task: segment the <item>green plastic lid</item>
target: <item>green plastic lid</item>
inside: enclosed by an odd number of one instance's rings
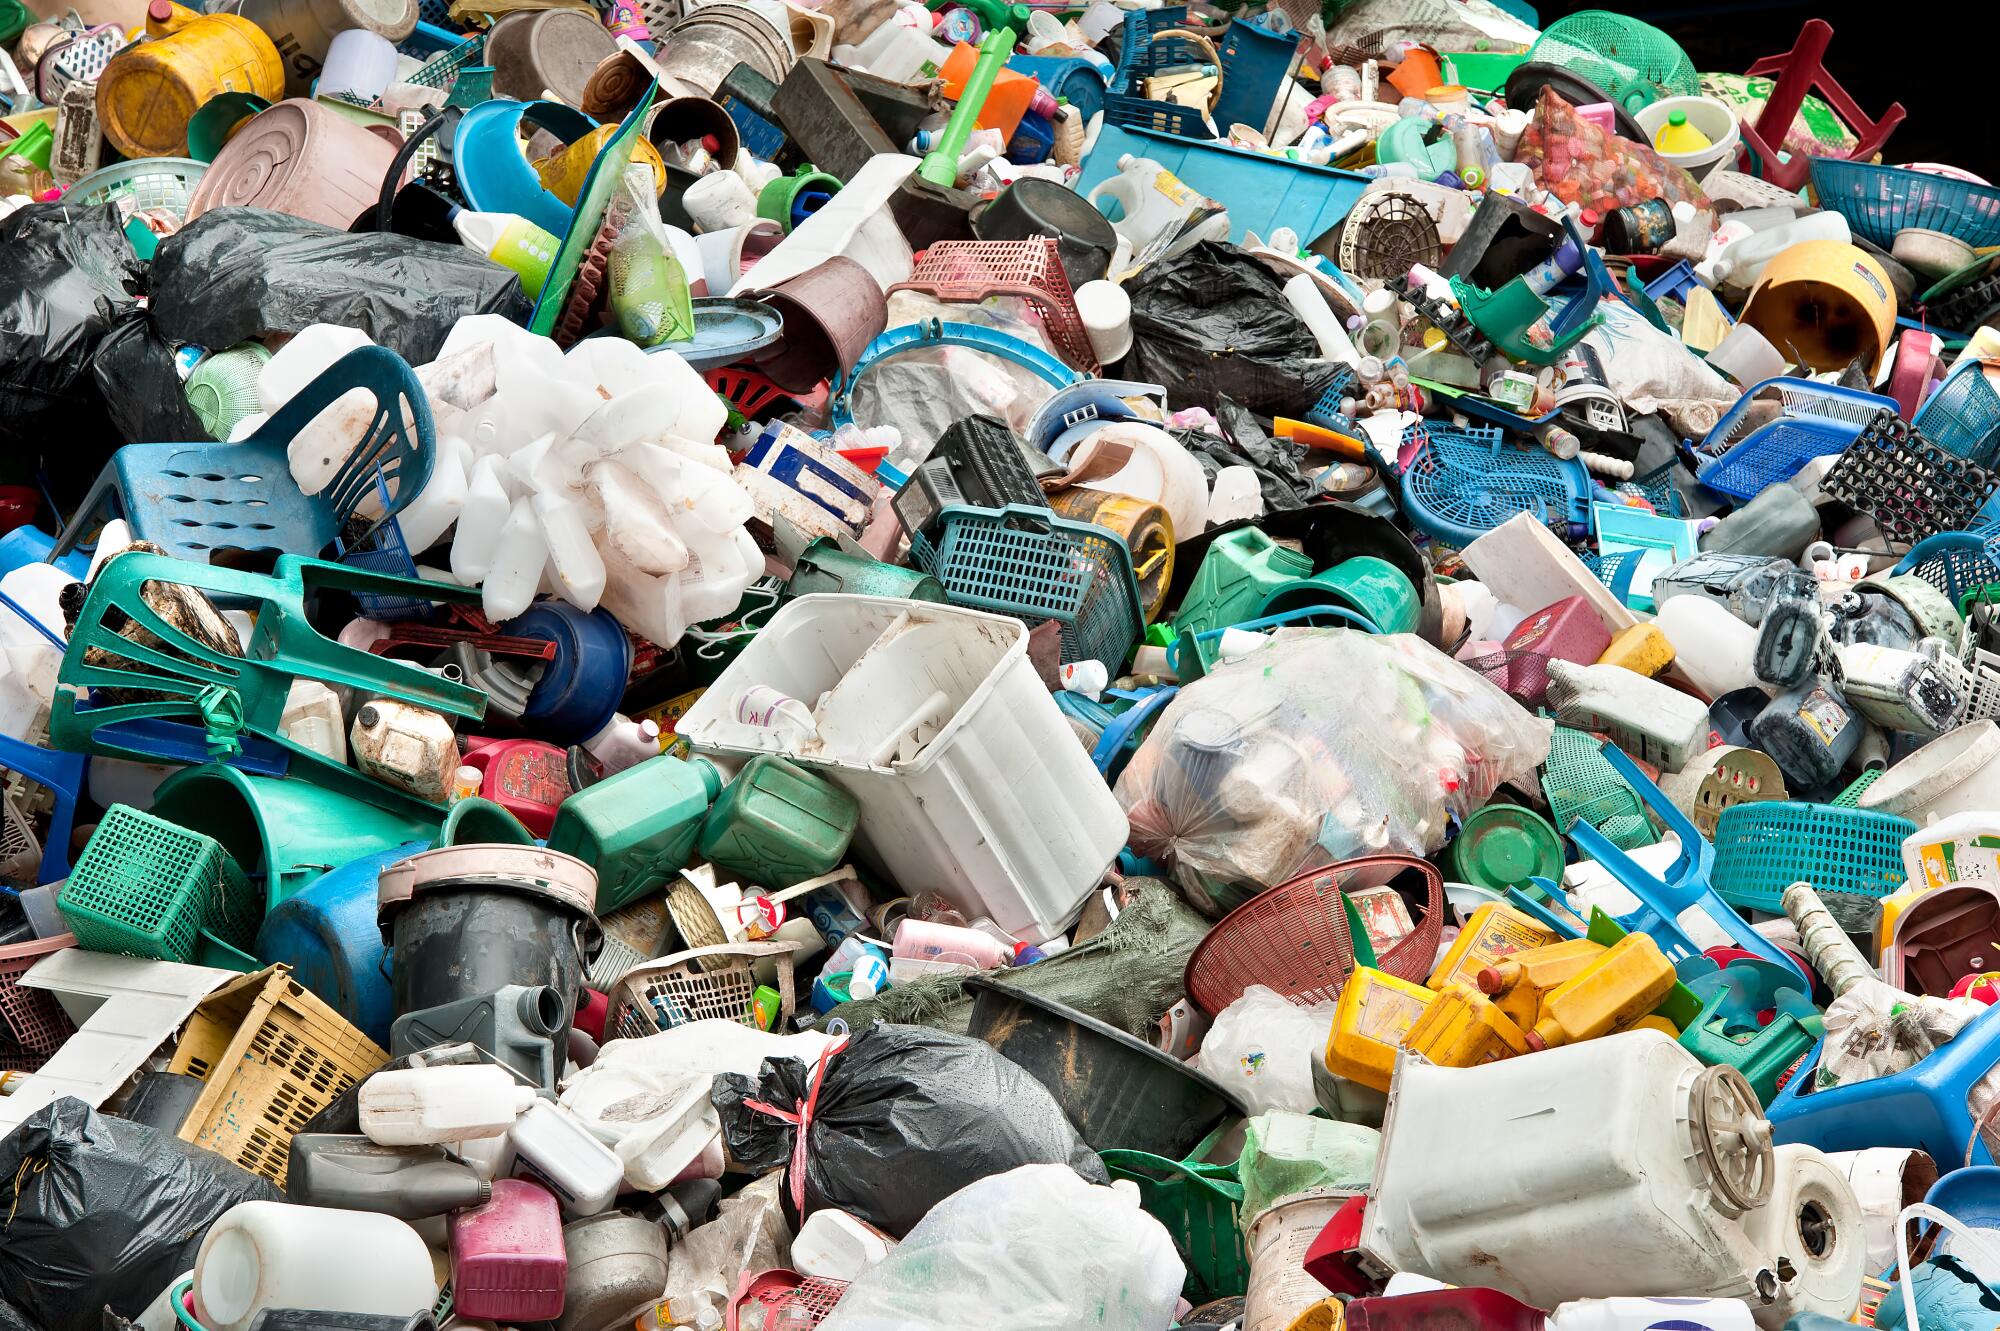
[[[1681,111],[1674,111],[1669,114],[1668,121],[1669,125],[1678,126],[1687,124],[1687,117],[1685,113]]]
[[[1512,805],[1498,804],[1479,809],[1467,821],[1449,849],[1456,880],[1495,890],[1524,883],[1533,876],[1559,880],[1564,861],[1561,839],[1552,826],[1532,811]]]
[[[16,139],[0,144],[0,158],[12,155],[21,155],[43,172],[48,170],[54,142],[53,128],[45,121],[39,121],[27,127]]]
[[[0,44],[11,43],[34,21],[34,17],[21,0],[0,0]]]

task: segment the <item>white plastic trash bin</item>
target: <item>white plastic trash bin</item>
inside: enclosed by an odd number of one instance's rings
[[[1039,943],[1066,930],[1128,836],[1125,816],[1026,658],[1027,628],[1015,619],[947,605],[827,593],[802,597],[782,607],[676,727],[700,753],[727,755],[780,754],[837,780],[859,802],[861,850],[909,892],[936,889],[970,915],[985,915],[1011,935]],[[764,728],[737,721],[737,698],[758,684],[799,700],[813,710],[819,734],[801,741],[795,728]]]

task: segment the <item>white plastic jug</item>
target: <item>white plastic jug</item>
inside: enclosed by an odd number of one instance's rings
[[[389,1215],[253,1200],[231,1208],[210,1228],[197,1253],[194,1287],[197,1320],[209,1331],[246,1331],[261,1309],[296,1308],[405,1317],[431,1308],[438,1291],[427,1246],[410,1224]]]
[[[549,549],[531,500],[524,498],[515,501],[500,534],[492,565],[483,584],[482,608],[487,617],[496,623],[504,622],[524,612],[532,602],[540,585],[543,568],[548,561]]]
[[[453,577],[463,585],[474,586],[484,582],[499,548],[500,538],[513,506],[501,476],[499,458],[488,455],[480,457],[473,467],[459,515],[450,554],[450,566]]]
[[[893,16],[873,30],[853,51],[861,67],[870,73],[897,83],[913,83],[934,77],[950,53],[948,47],[930,37],[928,24],[922,28]]]
[[[349,736],[354,766],[369,775],[425,799],[442,804],[448,793],[450,780],[458,765],[456,738],[450,721],[437,711],[391,699],[379,698],[363,703],[355,713]]]
[[[361,1085],[357,1101],[362,1132],[379,1145],[400,1146],[458,1142],[506,1134],[522,1112],[539,1099],[532,1088],[518,1084],[506,1069],[492,1064],[423,1067],[377,1072]]]
[[[273,413],[348,352],[373,343],[361,330],[333,324],[312,324],[301,330],[278,348],[262,368],[258,381],[259,400],[265,413]]]
[[[1195,191],[1157,161],[1128,154],[1119,159],[1119,173],[1098,184],[1086,199],[1109,216],[1099,199],[1109,199],[1117,204],[1121,215],[1112,221],[1114,231],[1129,242],[1136,254],[1180,224],[1194,210],[1208,203],[1206,197]]]
[[[424,487],[397,516],[396,520],[406,546],[414,556],[434,545],[461,515],[469,488],[469,468],[472,458],[471,448],[456,436],[443,435],[438,438],[435,462],[430,476]]]
[[[316,680],[297,679],[291,686],[281,718],[280,731],[288,739],[343,764],[348,761],[348,747],[340,698],[330,687]]]
[[[1843,243],[1851,243],[1851,232],[1845,217],[1841,213],[1826,210],[1759,231],[1725,245],[1719,255],[1698,266],[1696,271],[1711,287],[1729,286],[1746,290],[1754,286],[1768,262],[1793,245],[1810,240],[1834,240]]]
[[[597,734],[584,741],[584,748],[604,766],[606,776],[612,775],[662,753],[660,724],[650,719],[635,721],[621,713],[615,715]]]
[[[1752,665],[1759,633],[1720,604],[1699,596],[1676,596],[1660,604],[1655,623],[1674,646],[1676,664],[1698,688],[1712,697],[1758,684]]]
[[[895,1241],[848,1213],[829,1208],[816,1211],[802,1224],[792,1244],[792,1266],[802,1274],[851,1283],[868,1269],[886,1258],[895,1246]]]
[[[564,598],[578,608],[587,612],[597,607],[605,585],[606,571],[580,507],[555,492],[536,493],[531,502],[542,540],[547,549],[549,568]]]
[[[1548,663],[1548,702],[1563,723],[1607,732],[1623,748],[1666,770],[1677,771],[1696,753],[1705,750],[1709,732],[1708,708],[1699,700],[1654,680],[1615,665],[1579,665],[1556,658]]]
[[[674,514],[662,497],[623,463],[607,459],[593,465],[589,474],[590,489],[605,517],[601,536],[606,545],[628,565],[651,576],[663,576],[685,570],[690,558],[687,546],[674,527]]]
[[[515,1153],[513,1176],[531,1179],[544,1185],[558,1198],[565,1216],[574,1220],[606,1210],[622,1184],[625,1166],[618,1156],[576,1118],[556,1105],[536,1098],[508,1130]]]

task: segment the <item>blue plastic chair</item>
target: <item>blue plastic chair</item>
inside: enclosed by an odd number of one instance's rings
[[[1967,1097],[1975,1084],[2000,1062],[2000,1006],[1975,1017],[1955,1038],[1912,1067],[1894,1075],[1800,1094],[1813,1077],[1825,1045],[1823,1040],[1796,1071],[1767,1110],[1775,1142],[1809,1145],[1833,1153],[1882,1146],[1924,1150],[1946,1171],[1962,1166],[1970,1150],[1973,1165],[1990,1165],[1995,1162],[1978,1135]]]
[[[81,754],[46,749],[0,734],[0,768],[12,770],[48,788],[54,799],[37,879],[40,885],[67,879],[71,868],[69,854],[76,805],[83,786],[87,758]],[[0,593],[0,608],[19,616],[59,650],[67,648],[64,640],[4,593]]]
[[[384,347],[362,347],[348,353],[306,387],[249,438],[239,443],[154,443],[125,445],[115,452],[57,542],[52,558],[75,547],[94,519],[124,518],[135,537],[155,543],[175,557],[205,563],[216,550],[289,552],[317,556],[327,549],[379,477],[395,490],[386,512],[355,537],[361,543],[420,492],[430,477],[437,449],[428,396],[403,358]],[[354,389],[367,389],[375,398],[374,416],[366,435],[320,494],[304,496],[292,479],[288,445],[324,408]]]
[[[1967,593],[2000,581],[2000,564],[1989,545],[1991,537],[1964,531],[1938,533],[1917,543],[1892,569],[1894,575],[1911,573],[1934,586],[1956,606]]]

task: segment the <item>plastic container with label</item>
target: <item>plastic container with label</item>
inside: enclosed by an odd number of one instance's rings
[[[1709,708],[1699,700],[1649,678],[1610,665],[1579,666],[1561,660],[1549,663],[1548,701],[1563,723],[1610,734],[1619,747],[1663,769],[1676,771],[1709,745]]]
[[[362,1083],[358,1096],[361,1131],[378,1144],[393,1146],[432,1144],[495,1137],[508,1133],[521,1113],[537,1101],[537,1093],[499,1066],[481,1064],[400,1069],[375,1073]]]
[[[570,794],[567,750],[537,739],[472,740],[463,756],[463,764],[483,773],[479,794],[509,810],[536,838],[548,838],[559,809]]]
[[[953,963],[983,970],[990,970],[1009,965],[1013,951],[981,930],[906,918],[898,923],[894,934],[892,954],[894,958]]]
[[[193,1287],[196,1321],[208,1331],[247,1331],[263,1309],[304,1307],[332,1312],[408,1316],[429,1309],[438,1294],[429,1251],[418,1233],[401,1219],[373,1213],[254,1200],[229,1209],[208,1229],[196,1257]]]
[[[1705,552],[1673,565],[1656,576],[1651,588],[1656,603],[1661,609],[1680,596],[1699,596],[1716,602],[1747,624],[1757,625],[1779,577],[1794,567],[1789,560],[1771,556],[1744,554],[1720,554]]]
[[[1369,967],[1357,967],[1342,988],[1325,1056],[1327,1071],[1379,1091],[1388,1091],[1400,1042],[1438,995],[1425,987]]]
[[[536,1183],[503,1178],[492,1185],[492,1198],[485,1204],[453,1215],[449,1231],[454,1313],[458,1316],[518,1322],[551,1320],[562,1314],[568,1265],[557,1198]]]
[[[1593,960],[1568,981],[1551,991],[1542,1004],[1543,1014],[1526,1037],[1529,1047],[1538,1050],[1604,1036],[1651,1012],[1677,982],[1673,965],[1650,935],[1633,932]]]
[[[621,1185],[625,1167],[617,1155],[600,1141],[577,1118],[557,1106],[538,1099],[523,1112],[508,1131],[515,1150],[514,1172],[517,1177],[525,1175],[545,1185],[560,1200],[565,1217],[574,1219],[596,1214],[608,1208]]]
[[[1749,733],[1756,746],[1772,757],[1793,789],[1809,790],[1830,784],[1843,770],[1869,727],[1833,682],[1815,678],[1800,687],[1778,695],[1750,722]]]
[[[1560,942],[1557,934],[1529,916],[1503,903],[1493,902],[1478,906],[1429,976],[1428,987],[1441,992],[1450,983],[1476,984],[1479,975],[1499,962],[1518,953],[1541,949]]]
[[[292,1138],[287,1166],[286,1191],[289,1200],[308,1205],[375,1212],[407,1220],[422,1219],[481,1204],[491,1196],[491,1186],[466,1165],[450,1159],[440,1147],[384,1147],[361,1136],[303,1133]]]
[[[1551,991],[1574,978],[1603,955],[1606,947],[1587,939],[1571,939],[1511,954],[1480,972],[1476,981],[1482,991],[1494,999],[1501,1011],[1524,1030],[1531,1028],[1541,1017],[1544,1000]]]
[[[1462,1068],[1524,1054],[1530,1049],[1527,1035],[1486,996],[1464,984],[1455,983],[1439,989],[1437,997],[1415,1021],[1404,1038],[1403,1045],[1437,1065]]]

